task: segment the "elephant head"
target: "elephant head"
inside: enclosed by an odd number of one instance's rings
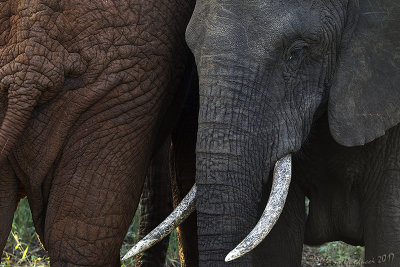
[[[245,237],[257,221],[257,205],[261,198],[263,183],[267,182],[269,174],[275,163],[284,156],[300,150],[309,135],[314,121],[324,112],[328,112],[330,130],[335,140],[342,145],[351,146],[362,145],[384,134],[386,130],[400,122],[400,8],[395,0],[371,1],[346,0],[330,1],[319,0],[309,1],[287,1],[269,0],[239,1],[203,0],[198,2],[186,32],[186,40],[195,57],[199,74],[200,102],[196,155],[196,179],[197,189],[196,204],[198,223],[199,256],[200,266],[224,266],[223,260],[228,252]],[[226,259],[230,260],[240,256],[262,238],[256,237],[246,240]],[[251,255],[247,254],[228,266],[250,266]],[[271,194],[270,199],[282,199],[281,195],[274,198]],[[267,218],[272,215],[265,212]]]

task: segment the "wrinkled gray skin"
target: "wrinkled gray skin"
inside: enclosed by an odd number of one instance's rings
[[[186,33],[186,40],[195,56],[199,74],[200,102],[196,158],[196,182],[198,186],[197,210],[199,257],[199,266],[299,266],[304,234],[307,242],[317,244],[334,239],[342,239],[352,243],[365,244],[367,260],[383,254],[395,253],[393,266],[398,266],[400,257],[400,190],[398,134],[397,127],[385,132],[400,121],[400,8],[397,1],[317,0],[290,0],[286,1],[270,0],[239,1],[203,0],[198,2]],[[294,162],[294,178],[283,214],[267,239],[252,253],[230,263],[224,263],[224,258],[249,232],[255,224],[268,196],[269,174],[275,162],[285,155],[296,151]],[[311,198],[311,210],[305,228],[304,193]],[[316,133],[323,124],[330,129],[317,140],[310,133],[315,128]],[[306,156],[317,150],[325,157]],[[322,145],[332,145],[325,154]],[[298,165],[302,160],[304,164],[304,173]],[[326,122],[316,123],[318,117]],[[383,135],[373,143],[367,143]],[[317,164],[318,170],[311,171]]]
[[[385,135],[363,146],[353,147],[340,146],[330,135],[328,123],[325,115],[314,126],[310,138],[294,161],[294,180],[304,191],[310,200],[309,213],[306,223],[305,234],[305,243],[312,245],[319,245],[328,241],[341,240],[353,245],[360,245],[365,246],[365,261],[371,261],[366,266],[374,266],[373,262],[378,266],[400,266],[400,207],[400,183],[398,171],[400,166],[399,150],[400,126],[396,126],[387,131]]]

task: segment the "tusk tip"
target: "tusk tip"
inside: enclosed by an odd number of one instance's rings
[[[126,260],[130,258],[131,257],[133,257],[131,255],[127,254],[122,258],[122,260]]]
[[[157,243],[158,239],[145,238],[140,241],[134,246],[130,249],[122,259],[123,260],[125,260],[137,255],[138,254],[143,252],[152,246],[156,243]]]
[[[126,260],[134,256],[135,256],[141,252],[142,252],[141,248],[136,245],[137,246],[135,246],[128,251],[122,259],[122,260]]]
[[[128,254],[127,252],[124,257],[123,256],[122,260],[126,260],[136,255],[137,253],[137,251],[130,250],[129,252],[128,250]]]
[[[229,262],[236,259],[240,257],[240,256],[239,252],[235,249],[231,251],[225,258],[225,262]]]

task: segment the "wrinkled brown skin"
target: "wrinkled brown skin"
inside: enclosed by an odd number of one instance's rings
[[[0,130],[1,163],[0,220],[0,249],[4,247],[10,229],[17,196],[18,180],[23,185],[31,207],[35,228],[50,257],[52,266],[120,266],[119,250],[138,203],[147,167],[156,148],[168,134],[167,128],[161,126],[162,119],[173,117],[168,107],[180,94],[180,77],[184,75],[188,53],[184,40],[184,31],[194,6],[194,1],[100,1],[53,1],[49,0],[19,1],[0,2],[0,95],[2,124]]]

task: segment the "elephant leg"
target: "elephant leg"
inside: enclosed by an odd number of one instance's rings
[[[141,198],[141,213],[138,240],[140,240],[166,218],[172,210],[171,185],[169,175],[169,154],[171,141],[169,137],[168,139],[160,149],[153,157],[150,165],[144,185]],[[135,266],[138,267],[149,267],[164,266],[166,258],[166,254],[169,243],[169,236],[136,257]]]
[[[303,192],[295,182],[293,181],[290,186],[288,196],[283,210],[277,222],[269,234],[259,246],[254,249],[252,256],[252,262],[253,266],[266,267],[275,267],[273,266],[288,267],[301,266],[302,253],[303,247],[305,216],[305,197]],[[264,203],[267,199],[269,194],[263,194]],[[260,207],[259,212],[261,216],[262,211]],[[259,206],[265,208],[264,204]],[[263,190],[264,192],[269,190]]]
[[[400,207],[399,203],[400,199],[400,177],[399,172],[394,169],[385,173],[385,179],[380,179],[385,181],[379,185],[372,187],[374,192],[369,195],[374,196],[371,201],[368,202],[364,209],[365,213],[364,215],[366,219],[364,228],[365,242],[365,256],[366,266],[400,266]]]
[[[3,164],[0,168],[0,251],[2,252],[4,248],[11,229],[13,218],[14,212],[16,208],[17,203],[18,189],[18,181],[14,173],[9,166],[9,164]]]
[[[143,184],[147,163],[150,157],[140,145],[133,149],[132,144],[121,142],[111,133],[112,140],[97,139],[93,136],[84,136],[79,138],[88,138],[88,144],[81,143],[74,138],[70,140],[57,164],[49,197],[46,214],[45,223],[44,244],[49,253],[52,266],[120,266],[120,248],[136,210]],[[134,140],[130,135],[127,140]],[[136,150],[142,153],[133,154]]]

